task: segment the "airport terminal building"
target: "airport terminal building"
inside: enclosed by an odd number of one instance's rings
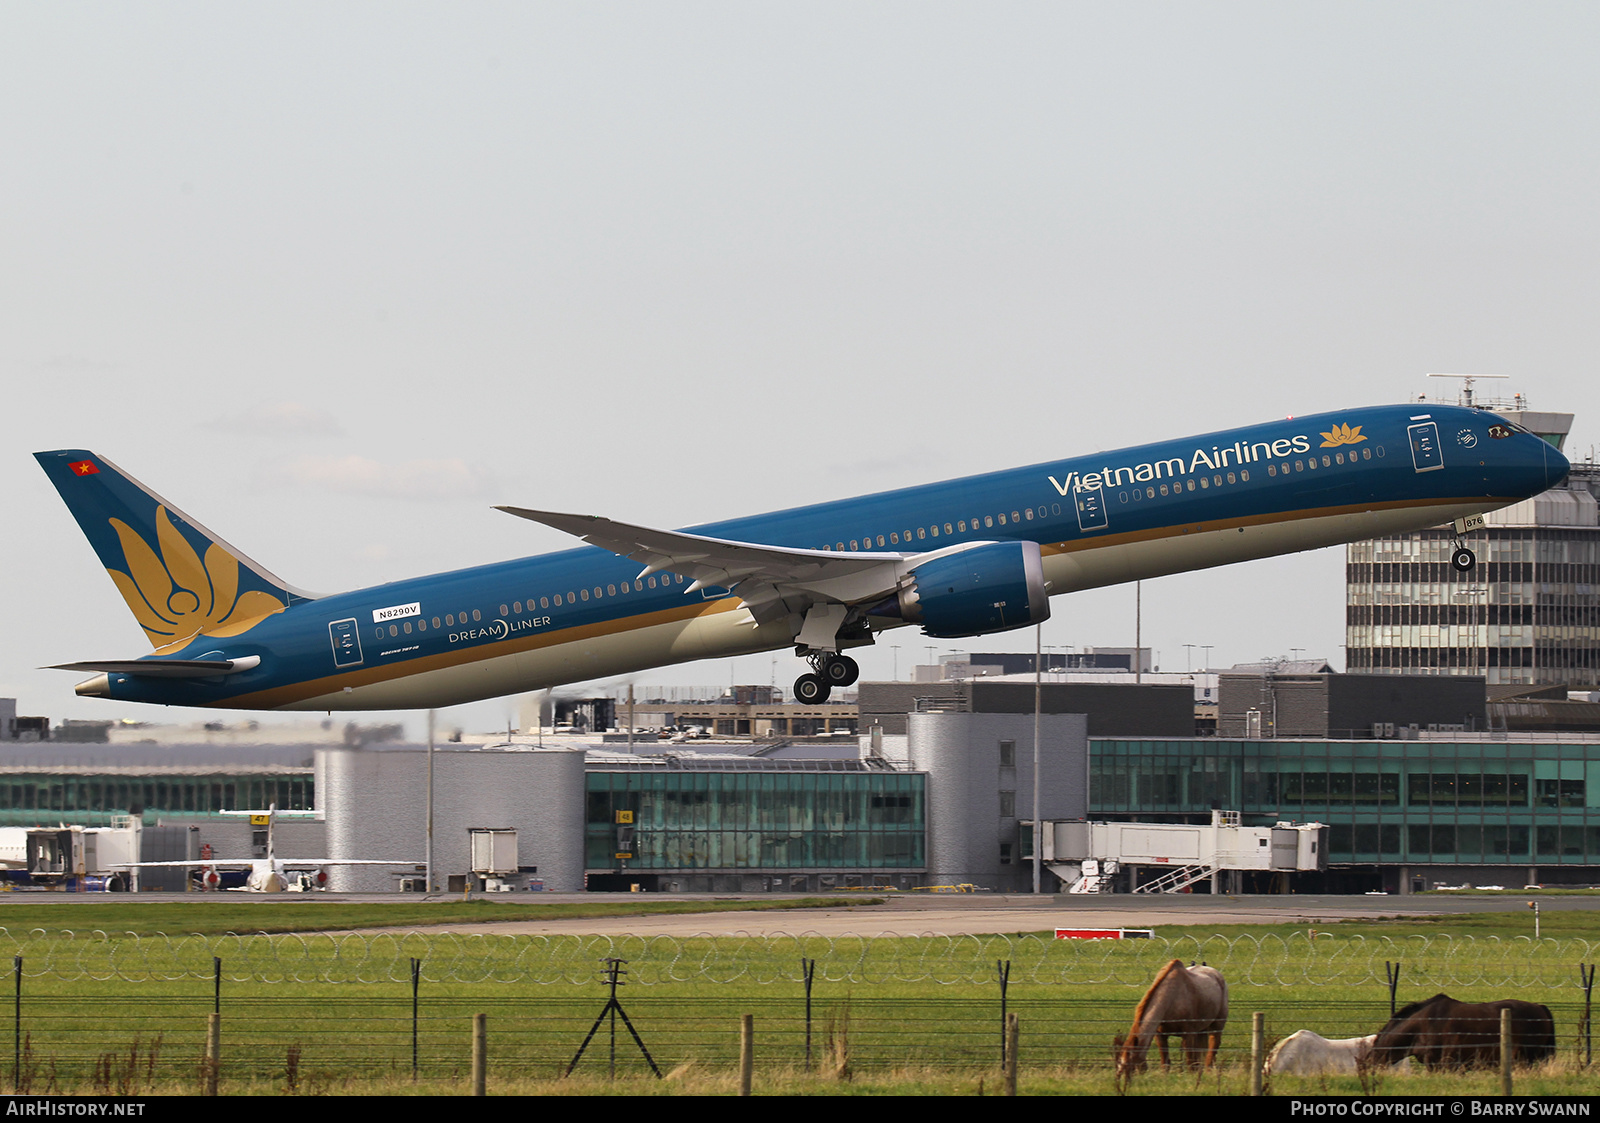
[[[591,739],[444,744],[434,754],[436,880],[441,889],[475,884],[473,838],[489,832],[515,842],[493,879],[512,888],[678,892],[814,892],[873,886],[970,885],[1024,892],[1031,882],[1033,720],[1030,701],[1002,682],[933,691],[901,716],[900,732],[870,731],[855,746],[727,743],[695,751],[652,742],[633,754]],[[1076,713],[1043,714],[1041,819],[1203,823],[1218,809],[1239,811],[1247,826],[1287,821],[1327,823],[1327,870],[1294,876],[1295,890],[1408,892],[1441,884],[1600,883],[1600,735],[1508,733],[1399,727],[1392,738],[1297,730],[1277,736],[1186,737],[1168,687],[1106,687],[1129,692],[1114,708],[1147,723],[1170,707],[1165,730],[1090,735],[1095,718]],[[415,867],[424,858],[428,753],[418,744],[122,745],[0,743],[0,822],[11,825],[104,824],[132,810],[149,827],[186,828],[194,855],[205,845],[219,858],[264,857],[260,828],[218,812],[264,807],[316,809],[317,820],[279,825],[281,856],[394,860],[396,867],[332,869],[331,888],[375,892],[421,888]],[[1346,722],[1339,698],[1366,688],[1304,684],[1295,721]],[[1066,691],[1046,703],[1080,705],[1084,695]]]

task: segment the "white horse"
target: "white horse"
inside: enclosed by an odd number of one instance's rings
[[[1329,1039],[1303,1028],[1277,1043],[1267,1059],[1265,1071],[1272,1075],[1355,1075],[1372,1048],[1376,1035],[1343,1039]]]

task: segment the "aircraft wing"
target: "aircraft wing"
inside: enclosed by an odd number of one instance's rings
[[[638,578],[664,570],[693,578],[685,593],[711,586],[734,587],[757,623],[804,610],[817,601],[851,604],[880,598],[892,591],[914,555],[895,552],[835,552],[749,543],[638,526],[595,516],[540,511],[501,505],[498,510],[547,525],[645,565]]]
[[[158,861],[110,864],[103,868],[114,870],[123,870],[153,868],[230,868],[249,869],[254,867],[255,861],[241,859],[196,859],[188,861]]]
[[[111,864],[104,868],[115,870],[143,868],[191,868],[253,869],[256,865],[266,863],[268,859],[193,859],[185,861],[159,861]],[[372,860],[313,858],[279,858],[271,860],[277,865],[287,869],[314,866],[342,866],[365,865],[396,866],[419,866],[425,863],[412,860]]]

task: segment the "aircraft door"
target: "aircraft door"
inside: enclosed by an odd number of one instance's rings
[[[335,665],[341,667],[357,665],[363,663],[363,658],[356,620],[353,618],[329,623],[329,631]]]
[[[1444,468],[1437,426],[1433,420],[1408,426],[1408,434],[1415,470],[1419,473]]]
[[[1092,490],[1078,489],[1074,490],[1074,502],[1076,507],[1078,523],[1081,531],[1105,529],[1109,523],[1103,488],[1098,487]]]

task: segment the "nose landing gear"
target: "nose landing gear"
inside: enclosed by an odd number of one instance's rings
[[[1457,547],[1453,552],[1451,558],[1451,564],[1457,571],[1465,573],[1470,571],[1476,566],[1477,560],[1475,553],[1470,549],[1457,543]]]

